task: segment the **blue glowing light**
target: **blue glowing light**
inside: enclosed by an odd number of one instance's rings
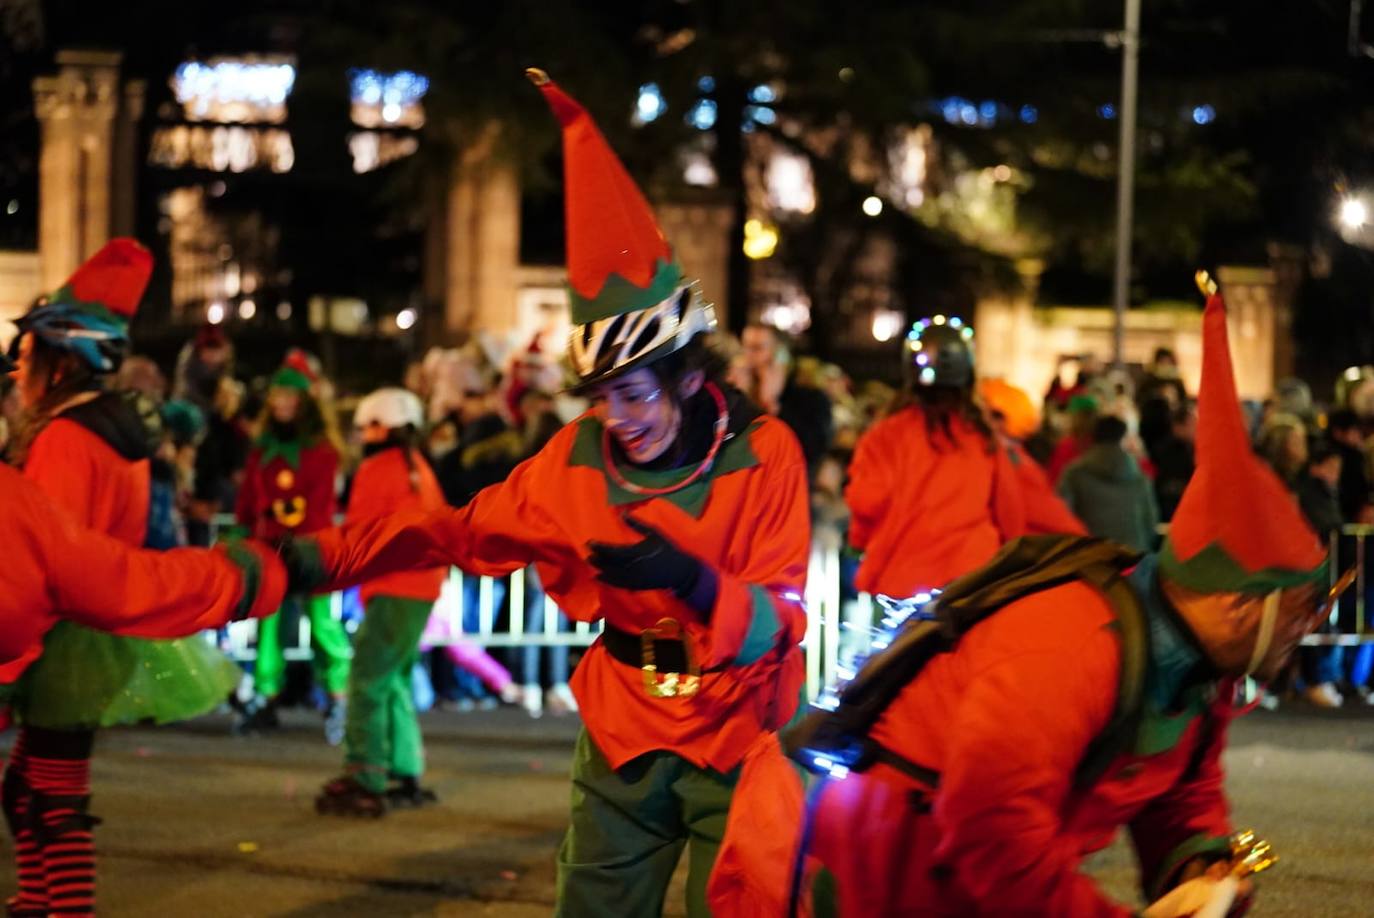
[[[1206,125],[1212,123],[1216,117],[1215,109],[1210,105],[1205,104],[1193,108],[1191,112],[1191,117],[1194,123],[1198,125]]]
[[[1098,116],[1106,120],[1113,120],[1116,116],[1116,107],[1109,103],[1099,106],[1097,111]]]
[[[776,113],[771,107],[756,105],[746,106],[744,114],[747,123],[754,123],[766,125],[770,125],[776,123],[777,118]]]
[[[354,101],[369,105],[384,104],[401,106],[419,102],[429,90],[429,80],[425,76],[409,71],[399,71],[392,73],[384,73],[370,69],[354,69],[349,71],[351,95]]]
[[[635,113],[635,121],[642,124],[650,123],[655,120],[667,110],[666,102],[658,85],[652,82],[641,85],[637,97]]]
[[[707,93],[713,92],[715,88],[715,82],[713,77],[708,75],[700,78],[697,83],[697,87],[700,92]]]
[[[989,100],[981,103],[979,107],[979,116],[984,121],[990,122],[995,121],[998,113],[998,106],[996,102]]]
[[[777,96],[772,87],[767,84],[760,84],[750,89],[749,96],[750,101],[757,103],[770,103],[776,101]]]
[[[700,99],[695,103],[686,116],[687,123],[699,130],[708,130],[715,125],[717,114],[717,106],[715,101],[708,99]]]
[[[1028,124],[1033,124],[1037,122],[1038,118],[1038,111],[1036,107],[1032,105],[1026,104],[1021,107],[1019,111],[1019,117],[1022,122]]]
[[[972,126],[978,124],[978,108],[971,103],[967,102],[960,105],[959,114],[960,119],[964,124]]]

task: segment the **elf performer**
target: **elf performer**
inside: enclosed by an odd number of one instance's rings
[[[344,748],[344,775],[325,784],[315,802],[318,812],[377,817],[391,806],[420,805],[435,801],[435,795],[417,783],[423,771],[423,740],[412,699],[411,672],[416,661],[418,644],[449,568],[442,565],[430,569],[395,573],[363,583],[360,591],[366,614],[356,634],[350,672]],[[353,418],[366,456],[354,476],[345,519],[349,523],[381,517],[404,510],[434,511],[445,506],[443,491],[418,446],[424,410],[416,395],[401,388],[382,388],[360,401]]]
[[[86,915],[94,910],[95,856],[89,814],[89,763],[97,727],[143,722],[167,723],[203,714],[222,702],[238,683],[238,667],[198,636],[163,642],[116,636],[65,620],[48,629],[41,648],[10,672],[10,703],[21,728],[6,784],[6,812],[16,833],[20,886],[11,915]],[[128,401],[105,387],[128,349],[127,327],[152,272],[152,255],[134,240],[119,237],[94,254],[58,291],[38,301],[20,321],[13,373],[24,415],[12,455],[24,474],[75,522],[133,547],[143,546],[149,517],[150,433]],[[108,589],[134,612],[158,586],[134,578],[134,569],[105,583],[95,578],[113,559],[93,562],[84,589]],[[200,607],[223,606],[208,594],[199,601]],[[182,608],[195,603],[182,586]]]
[[[310,533],[332,525],[337,508],[336,479],[343,445],[317,394],[322,382],[316,367],[304,352],[293,348],[271,378],[256,440],[248,456],[236,505],[237,520],[252,536],[271,543],[289,535]],[[343,741],[350,652],[348,637],[341,622],[333,615],[329,596],[301,597],[310,624],[316,674],[329,699],[325,714],[325,736],[331,746]],[[249,702],[237,727],[242,733],[278,727],[277,698],[284,686],[286,668],[278,614],[259,623],[254,674],[254,696]]]
[[[480,492],[465,508],[427,513],[399,513],[284,545],[296,580],[319,588],[367,579],[389,572],[451,563],[483,575],[500,576],[534,562],[546,591],[566,614],[581,621],[605,620],[606,628],[575,671],[572,687],[586,724],[574,756],[571,825],[558,854],[557,915],[656,915],[684,845],[691,850],[686,905],[690,916],[708,915],[704,889],[723,831],[742,757],[755,740],[787,722],[796,708],[804,675],[799,643],[806,628],[801,601],[810,546],[806,467],[795,438],[781,422],[760,413],[721,382],[722,368],[701,339],[714,326],[713,312],[685,277],[646,202],[584,109],[539,71],[529,71],[563,127],[570,292],[573,305],[572,361],[592,406],[503,482]]]
[[[1086,566],[1026,589],[982,571],[942,596],[977,591],[989,599],[988,615],[901,685],[866,733],[866,767],[823,784],[811,813],[808,852],[832,873],[842,916],[1067,916],[1122,918],[1141,913],[1109,898],[1080,868],[1085,856],[1106,846],[1121,827],[1129,828],[1147,901],[1178,887],[1178,895],[1157,901],[1145,914],[1155,918],[1191,915],[1228,880],[1230,824],[1221,761],[1240,678],[1270,679],[1281,671],[1303,637],[1322,622],[1330,607],[1327,553],[1281,481],[1251,450],[1234,383],[1223,300],[1214,294],[1206,305],[1196,473],[1185,491],[1165,543],[1157,554],[1138,556],[1100,540],[1048,537],[1064,549],[1109,556],[1119,573],[1092,582]],[[1029,539],[998,557],[1003,563],[1033,545]],[[731,848],[748,857],[748,840],[731,836]],[[787,913],[786,909],[755,908],[749,918]],[[780,791],[759,787],[765,801]]]
[[[1025,533],[1025,510],[1015,473],[1007,454],[974,399],[975,369],[972,328],[957,318],[940,315],[917,322],[903,343],[905,387],[898,395],[888,416],[873,425],[858,441],[844,497],[851,511],[849,541],[863,555],[855,580],[858,590],[902,600],[944,585],[986,563],[1007,540]]]
[[[981,378],[977,387],[978,397],[990,425],[1005,449],[1020,491],[1025,513],[1025,530],[1027,534],[1066,534],[1089,535],[1087,528],[1055,491],[1044,468],[1037,463],[1022,444],[1040,428],[1040,418],[1028,394],[1023,390],[998,378]]]

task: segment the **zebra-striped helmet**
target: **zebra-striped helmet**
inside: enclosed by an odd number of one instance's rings
[[[668,298],[652,306],[595,320],[575,327],[571,335],[570,352],[574,369],[580,379],[576,388],[583,388],[648,364],[682,348],[698,335],[713,331],[717,323],[712,305],[704,302],[695,283],[680,285]]]

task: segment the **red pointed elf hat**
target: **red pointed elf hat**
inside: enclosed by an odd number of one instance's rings
[[[1229,349],[1225,303],[1219,294],[1209,296],[1203,319],[1203,370],[1199,395],[1195,474],[1184,491],[1160,555],[1160,572],[1178,584],[1202,592],[1264,592],[1314,581],[1326,575],[1328,554],[1302,514],[1296,500],[1274,472],[1254,454],[1240,409]]]
[[[87,311],[108,312],[126,321],[134,315],[149,281],[153,268],[153,259],[149,250],[132,238],[121,237],[113,239],[81,265],[62,287],[49,298],[49,303],[65,303]]]
[[[586,110],[539,69],[529,68],[525,75],[539,88],[562,127],[564,156],[567,261],[572,322],[583,324],[656,305],[669,297],[683,282],[682,271],[645,198]]]

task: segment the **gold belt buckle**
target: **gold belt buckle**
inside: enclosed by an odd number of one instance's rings
[[[691,697],[698,692],[700,685],[700,670],[691,643],[679,622],[671,618],[662,618],[654,627],[641,631],[641,668],[645,689],[649,696],[654,698]],[[654,642],[676,640],[682,644],[687,669],[686,673],[670,672],[659,673],[655,659]]]

